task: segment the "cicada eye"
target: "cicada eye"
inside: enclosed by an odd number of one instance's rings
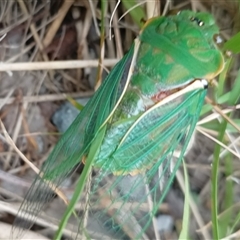
[[[200,27],[203,26],[204,26],[204,22],[200,20],[199,19],[198,24]]]
[[[195,21],[195,17],[191,17],[190,19],[193,23]]]
[[[192,22],[196,22],[198,25],[199,26],[201,27],[204,26],[204,22],[201,20],[195,17],[191,17],[190,19]]]

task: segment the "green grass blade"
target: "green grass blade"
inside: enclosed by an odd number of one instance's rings
[[[229,180],[231,181],[226,180],[225,187],[225,193],[223,205],[223,209],[228,209],[224,215],[219,219],[220,231],[220,238],[223,238],[227,236],[229,232],[228,231],[232,221],[233,217],[233,208],[232,210],[234,192],[233,187],[233,181]],[[232,174],[233,172],[232,160],[232,156],[233,155],[229,154],[225,157],[225,175],[228,176]]]
[[[79,199],[80,198],[85,186],[88,177],[91,171],[91,168],[95,157],[98,152],[98,150],[100,147],[105,135],[106,127],[105,125],[99,132],[96,139],[93,142],[90,149],[89,154],[87,158],[85,166],[81,175],[78,182],[76,189],[75,188],[74,194],[69,204],[59,225],[59,227],[54,237],[55,240],[61,239],[62,233],[67,223],[69,218],[72,214],[74,212],[74,208]]]
[[[235,35],[224,44],[224,50],[229,50],[236,54],[240,53],[240,43],[239,45],[240,39],[240,32],[239,32]]]
[[[220,145],[216,145],[214,151],[214,159],[212,169],[212,189],[211,193],[212,205],[212,223],[213,239],[219,239],[219,231],[218,212],[218,176],[220,157],[219,158],[220,154],[221,147]],[[224,120],[221,125],[221,128],[219,134],[218,140],[222,142],[225,132],[227,125],[227,121]]]
[[[129,13],[133,19],[136,24],[140,27],[142,27],[143,23],[142,20],[146,17],[143,9],[142,6],[133,7],[137,5],[137,2],[134,0],[122,0],[122,2],[125,8],[128,10],[132,9]]]
[[[230,58],[225,62],[225,66],[224,69],[219,76],[218,83],[218,87],[214,89],[216,89],[216,94],[217,98],[218,98],[224,94],[224,90],[226,89],[225,87],[226,81],[226,77],[230,67],[232,63],[232,59]]]
[[[181,232],[179,236],[179,239],[188,239],[188,231],[190,223],[190,195],[189,182],[187,170],[185,162],[183,161],[184,176],[185,182],[185,195],[184,193],[185,198],[184,205],[184,209],[182,223],[182,228]]]
[[[221,125],[218,121],[219,120],[214,120],[210,122],[207,122],[207,123],[200,125],[203,127],[207,129],[212,130],[218,132],[219,132]],[[230,133],[238,133],[238,130],[229,123],[228,122],[227,128],[226,130]],[[235,119],[231,118],[231,119],[236,125],[240,126],[240,119]]]
[[[233,220],[233,224],[232,224],[230,229],[229,232],[232,233],[234,232],[234,229],[238,227],[240,222],[240,212],[239,212],[236,217],[234,221]]]
[[[235,82],[231,91],[231,94],[229,96],[228,104],[232,105],[237,103],[239,101],[240,95],[240,90],[239,92],[240,86],[240,71],[239,69]]]

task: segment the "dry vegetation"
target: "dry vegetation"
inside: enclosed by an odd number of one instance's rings
[[[89,97],[101,83],[101,72],[109,71],[111,67],[118,61],[129,48],[139,30],[129,13],[119,21],[118,20],[127,10],[120,3],[115,12],[116,0],[109,1],[105,19],[105,45],[100,45],[100,26],[101,6],[100,1],[94,0],[89,1],[75,0],[28,1],[16,0],[14,1],[0,1],[0,93],[1,119],[3,123],[0,135],[0,194],[1,198],[0,205],[1,212],[0,233],[0,238],[8,238],[9,235],[1,236],[2,232],[9,232],[9,227],[17,213],[20,202],[32,182],[33,172],[30,166],[16,150],[15,143],[17,147],[35,166],[40,167],[59,138],[56,128],[51,124],[51,117],[58,107],[67,96],[74,98]],[[211,166],[215,143],[207,137],[197,132],[195,144],[186,157],[190,178],[190,186],[194,200],[191,206],[192,213],[190,231],[191,239],[206,239],[211,236]],[[177,1],[146,1],[142,6],[148,13],[148,17],[161,13],[167,13],[181,9],[192,9],[196,11],[207,11],[212,13],[216,19],[223,35],[226,40],[239,31],[240,27],[239,2],[235,1]],[[232,194],[228,199],[233,199],[231,213],[237,214],[240,208],[239,173],[240,169],[239,158],[226,156],[222,160],[219,175],[219,208],[221,214],[228,214],[222,212],[227,201],[226,192],[229,187],[228,183],[232,182]],[[183,214],[184,194],[176,181],[161,208],[161,212],[172,216],[174,220],[174,228],[169,232],[164,232],[164,239],[176,239],[179,233]],[[37,221],[35,228],[42,234],[51,238],[57,224],[56,219],[61,219],[63,204],[60,199],[56,199],[47,207],[46,214],[42,214]],[[239,62],[237,58],[229,74],[228,72],[226,85],[230,91],[239,68]],[[72,195],[74,190],[74,184],[78,171],[68,179],[70,181],[62,190],[68,197]],[[65,232],[65,236],[71,236],[71,224]],[[4,128],[11,137],[12,142],[7,138]],[[100,59],[102,63],[96,71]],[[210,134],[216,137],[216,131]],[[181,180],[180,172],[177,179]],[[110,22],[113,27],[110,32]],[[115,36],[110,40],[109,35]]]

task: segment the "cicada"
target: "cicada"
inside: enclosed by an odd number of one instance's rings
[[[153,217],[158,210],[180,164],[195,128],[206,93],[209,81],[219,74],[224,66],[224,58],[216,43],[216,36],[220,33],[213,18],[209,13],[186,11],[182,11],[177,15],[153,18],[147,21],[127,53],[115,66],[97,91],[61,138],[42,167],[40,175],[37,176],[20,208],[18,216],[15,221],[14,236],[20,236],[24,229],[30,228],[43,208],[53,197],[52,187],[59,187],[78,164],[82,164],[85,177],[81,184],[83,189],[81,196],[82,207],[79,213],[78,232],[80,236],[97,239],[105,239],[105,232],[109,233],[110,238],[117,239],[131,238],[136,239],[142,238],[150,232]],[[180,151],[174,166],[172,160],[175,150]],[[91,227],[92,222],[97,223],[101,231]]]

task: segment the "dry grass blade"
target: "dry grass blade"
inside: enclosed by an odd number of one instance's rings
[[[54,230],[55,231],[57,230],[58,226],[58,221],[55,220],[57,219],[52,219],[52,218],[42,213],[36,221],[36,223],[43,227],[49,228]],[[13,215],[17,215],[19,207],[20,206],[16,205],[10,204],[6,202],[0,201],[0,210],[4,212],[6,212]],[[64,230],[64,234],[69,237],[72,237],[73,233],[73,227],[70,223],[68,226],[69,227]]]
[[[9,135],[4,125],[1,120],[0,118],[0,124],[5,137],[9,144],[10,145],[11,145],[13,149],[14,147],[14,149],[24,161],[26,163],[33,169],[35,173],[39,174],[39,169],[27,159],[17,147],[14,142]]]
[[[147,18],[150,19],[150,18],[160,16],[160,2],[157,0],[153,1],[148,1],[146,2],[146,6]]]
[[[0,119],[0,124],[4,134],[10,146],[17,152],[24,162],[28,164],[34,171],[35,173],[39,174],[40,172],[38,168],[27,159],[17,147],[14,142],[11,138],[7,132],[7,131],[1,120]],[[68,202],[68,201],[64,193],[58,188],[50,182],[44,180],[53,191],[64,201],[67,206]],[[43,174],[38,175],[41,177],[42,175]]]
[[[230,152],[238,158],[240,159],[240,155],[236,152],[234,151],[226,145],[219,141],[215,138],[208,134],[204,131],[203,132],[202,128],[198,127],[196,128],[197,130],[198,131],[209,138],[210,139],[219,145],[222,146],[222,147]]]
[[[124,54],[123,52],[122,45],[121,33],[119,28],[118,27],[114,27],[114,34],[116,45],[117,54],[117,58],[122,58]],[[118,13],[116,11],[117,6],[116,5],[115,7],[113,2],[110,2],[110,6],[112,10],[112,14],[110,19],[109,34],[109,40],[111,40],[112,36],[112,31],[111,22],[113,22],[113,26],[117,26],[118,22]]]
[[[229,117],[222,111],[222,109],[215,105],[214,104],[212,100],[210,100],[207,96],[206,99],[207,103],[213,104],[212,105],[213,107],[216,112],[218,113],[228,122],[240,133],[240,127]]]
[[[148,211],[151,213],[152,213],[153,209],[154,205],[153,207],[153,202],[152,197],[150,193],[149,185],[148,185],[146,180],[148,179],[145,179],[145,185],[146,193],[148,197],[147,198],[148,205],[149,207]],[[152,215],[151,214],[152,219],[152,222],[154,234],[155,239],[161,240],[160,235],[158,231],[157,223],[156,221],[156,217]]]
[[[43,46],[46,47],[51,43],[59,28],[62,23],[63,20],[70,8],[74,2],[74,0],[65,0],[62,6],[59,10],[57,16],[57,17],[53,22],[47,32],[45,37],[43,41]]]
[[[69,93],[67,95],[63,93],[64,94],[50,94],[35,96],[25,96],[20,99],[19,102],[23,102],[33,103],[57,101],[62,100],[66,100],[68,97],[69,96],[73,98],[83,98],[90,97],[92,96],[94,92],[92,91],[87,91],[89,92]],[[0,98],[0,103],[4,105],[15,103],[16,99],[15,97],[10,97],[6,99],[4,98]]]
[[[238,230],[238,231],[230,235],[229,235],[225,238],[221,238],[221,240],[226,240],[235,239],[239,239],[240,235],[240,230]]]
[[[209,115],[198,121],[197,125],[201,125],[211,121],[218,118],[218,117],[222,115],[219,113],[213,113]],[[229,108],[225,109],[223,109],[222,108],[221,113],[225,114],[233,112],[238,109],[240,109],[240,105],[236,105],[236,107],[235,105],[233,110],[233,108],[227,109]]]
[[[25,62],[19,63],[1,63],[0,66],[0,72],[11,71],[26,71],[41,70],[62,69],[71,69],[80,68],[93,67],[97,67],[99,62],[98,60],[73,60],[69,61],[59,61],[33,62],[29,62],[23,63]],[[115,65],[118,61],[118,59],[104,59],[102,63],[105,66],[111,66]]]
[[[40,50],[43,51],[44,47],[42,43],[41,39],[40,39],[36,29],[35,24],[31,23],[30,26],[30,28],[34,37],[35,40]],[[26,6],[24,2],[19,0],[18,1],[18,2],[22,10],[26,16],[29,16],[29,14]],[[47,61],[49,60],[46,54],[44,52],[43,54],[43,58],[46,62]]]
[[[112,37],[112,31],[111,33],[112,29],[112,24],[114,16],[116,12],[118,6],[121,2],[122,1],[118,0],[117,4],[115,6],[112,10],[112,14],[110,18],[109,25],[109,38],[111,41]]]
[[[100,198],[100,203],[103,208],[103,209],[107,209],[107,212],[109,215],[110,216],[115,219],[115,220],[119,225],[123,225],[122,228],[122,229],[130,239],[136,239],[137,236],[142,232],[142,228],[139,224],[136,218],[134,217],[126,206],[121,206],[121,208],[120,209],[114,208],[111,198],[106,195],[103,190],[100,189],[98,190],[99,196],[105,196]],[[141,235],[142,239],[148,239],[147,235],[145,235],[144,233]],[[128,220],[127,223],[129,224],[122,224]],[[118,215],[116,215],[116,210],[118,213]],[[129,218],[131,218],[131,221],[129,221]],[[110,209],[109,206],[112,206]]]
[[[221,214],[220,213],[218,217],[219,219],[221,218],[225,216],[223,215],[225,215],[232,210],[235,211],[239,212],[240,204],[239,202],[237,203],[232,206],[231,205],[231,209],[228,209],[223,212]],[[198,232],[202,232],[204,229],[208,229],[211,228],[212,224],[212,222],[209,222],[203,226],[199,229],[195,230]],[[223,238],[226,239],[228,238]]]

